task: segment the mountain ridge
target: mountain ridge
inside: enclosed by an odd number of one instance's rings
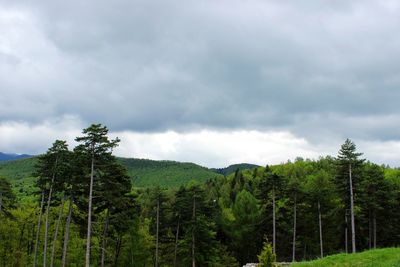
[[[20,159],[28,158],[33,157],[32,155],[24,154],[8,153],[0,152],[0,161],[6,161]]]

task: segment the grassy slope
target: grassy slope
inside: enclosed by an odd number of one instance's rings
[[[326,257],[322,259],[306,262],[296,263],[289,266],[294,267],[331,267],[335,266],[352,267],[391,267],[400,266],[400,248],[388,248],[384,249],[379,249],[367,251],[361,253],[351,254],[339,254]]]
[[[159,185],[162,187],[176,187],[187,184],[191,180],[195,180],[200,182],[204,182],[209,179],[220,176],[211,170],[192,163],[184,163],[169,161],[158,161],[141,159],[119,158],[118,160],[127,168],[129,176],[131,177],[135,187],[155,186]],[[34,181],[32,174],[37,158],[30,158],[18,160],[0,162],[0,176],[7,178],[14,186],[17,192],[24,195],[28,195],[32,193],[34,189],[33,185]]]

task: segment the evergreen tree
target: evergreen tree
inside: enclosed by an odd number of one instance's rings
[[[350,139],[346,139],[345,143],[342,145],[340,150],[339,150],[337,159],[338,161],[338,177],[340,188],[341,189],[347,188],[348,192],[348,197],[350,204],[351,231],[352,248],[352,252],[355,253],[356,251],[356,238],[355,227],[354,194],[354,187],[357,176],[359,172],[360,167],[364,159],[358,159],[363,154],[356,152],[356,146]]]
[[[59,192],[63,191],[64,181],[65,177],[69,175],[69,153],[68,146],[66,141],[56,140],[53,144],[51,148],[49,148],[46,154],[40,156],[37,163],[36,168],[36,175],[38,176],[37,185],[41,190],[47,197],[47,201],[45,217],[45,235],[44,239],[43,262],[43,266],[45,267],[47,263],[47,255],[49,224],[49,216],[50,208],[52,203],[54,192]]]
[[[85,265],[86,267],[90,266],[91,235],[92,231],[92,207],[94,182],[95,178],[100,178],[101,171],[105,163],[110,157],[113,148],[117,146],[119,139],[109,140],[108,135],[108,128],[99,124],[92,124],[91,126],[83,130],[84,136],[74,139],[81,144],[74,150],[79,153],[90,162],[90,170],[88,174],[90,178],[89,183],[88,210],[88,215],[86,248]],[[85,169],[87,172],[87,167]]]
[[[4,215],[6,217],[11,217],[11,210],[15,208],[16,206],[16,197],[12,189],[11,185],[9,181],[2,177],[0,177],[0,216]]]

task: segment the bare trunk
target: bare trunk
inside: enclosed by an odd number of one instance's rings
[[[33,266],[36,267],[37,255],[38,250],[38,246],[40,235],[40,231],[42,219],[43,208],[44,204],[44,192],[43,190],[42,195],[40,209],[39,217],[38,222],[37,232],[36,235],[36,239],[34,251],[34,259]]]
[[[347,211],[346,209],[345,216],[345,252],[347,255],[348,251],[348,222],[347,215]]]
[[[52,252],[51,256],[50,267],[53,267],[54,259],[56,248],[58,235],[59,227],[61,219],[63,212],[65,201],[63,197],[62,201],[58,218],[56,225],[56,227],[53,241]]]
[[[121,249],[122,243],[122,237],[119,236],[117,239],[116,250],[114,262],[114,266],[117,267],[118,265],[118,261]]]
[[[196,211],[196,206],[195,195],[194,193],[193,200],[193,212],[192,216],[193,220],[193,224],[194,224],[192,228],[192,267],[196,267],[195,256],[195,229]]]
[[[106,216],[104,229],[103,234],[102,240],[101,255],[101,267],[104,267],[105,260],[106,242],[106,238],[108,229],[109,221],[109,211],[107,208],[107,212]]]
[[[319,229],[320,245],[320,253],[322,259],[324,257],[323,250],[323,243],[322,226],[322,219],[320,206],[320,202],[318,199],[318,209],[319,225]]]
[[[180,222],[180,218],[179,216],[178,221],[176,233],[175,242],[174,257],[174,267],[176,267],[177,261],[177,252],[178,244],[179,232]]]
[[[158,264],[159,246],[159,207],[160,209],[159,197],[157,200],[157,204],[156,221],[156,243],[155,260],[155,267],[158,267],[159,263]]]
[[[65,228],[65,232],[63,248],[62,265],[62,267],[65,267],[66,265],[67,251],[69,239],[69,232],[71,219],[72,213],[72,199],[70,198],[69,202],[68,215]]]
[[[368,224],[368,235],[369,245],[369,249],[373,248],[372,247],[372,230],[371,215],[371,209],[369,209]]]
[[[374,239],[373,246],[375,250],[377,246],[377,232],[376,217],[376,213],[374,210],[373,215],[373,235]]]
[[[48,234],[49,218],[49,214],[52,197],[53,188],[55,179],[57,166],[58,162],[58,158],[56,158],[52,176],[47,203],[45,219],[45,236],[44,240],[43,261],[43,267],[46,267],[47,261],[47,248]]]
[[[295,260],[296,242],[296,228],[297,208],[297,191],[294,196],[294,210],[293,233],[292,253],[292,262],[296,261]]]
[[[94,152],[92,152],[91,169],[90,179],[90,183],[88,205],[88,220],[87,233],[86,252],[86,261],[85,265],[86,267],[90,267],[90,259],[91,239],[91,222],[92,202],[93,187],[94,173]]]
[[[355,227],[354,208],[354,203],[353,190],[352,179],[352,175],[351,162],[349,165],[349,175],[350,193],[350,204],[351,222],[351,227],[352,245],[352,253],[355,253],[356,251],[356,244],[355,231]]]
[[[275,199],[275,188],[273,185],[272,193],[273,209],[273,253],[276,254],[276,216]]]

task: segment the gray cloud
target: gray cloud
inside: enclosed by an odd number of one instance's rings
[[[5,32],[0,39],[0,121],[20,121],[35,124],[66,116],[75,116],[85,123],[100,121],[116,131],[129,130],[141,132],[153,132],[169,130],[183,131],[205,128],[275,130],[286,130],[315,141],[348,137],[370,140],[398,140],[399,132],[394,126],[400,119],[398,100],[400,96],[400,38],[396,33],[400,25],[400,5],[395,1],[215,1],[171,1],[22,1],[15,3],[1,2],[0,26]]]

